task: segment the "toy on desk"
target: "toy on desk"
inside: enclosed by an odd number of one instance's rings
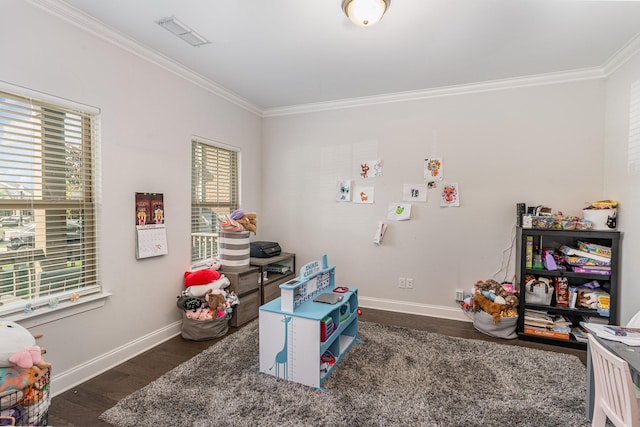
[[[341,293],[345,293],[348,292],[349,289],[347,287],[341,286],[339,286],[335,288],[334,287],[333,292]]]

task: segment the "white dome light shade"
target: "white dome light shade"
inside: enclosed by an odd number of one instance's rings
[[[390,3],[390,0],[343,0],[342,7],[344,11],[351,21],[358,26],[365,27],[371,26],[380,21],[387,9]]]

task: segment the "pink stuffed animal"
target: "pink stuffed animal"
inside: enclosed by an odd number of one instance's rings
[[[29,368],[36,366],[44,369],[52,366],[48,363],[42,358],[43,349],[35,344],[36,339],[27,329],[12,321],[4,320],[0,319],[0,367],[10,367],[15,365],[21,368]]]
[[[206,320],[213,319],[213,315],[212,311],[205,307],[202,307],[195,310],[189,310],[185,312],[187,317],[187,318],[191,319],[200,320]]]

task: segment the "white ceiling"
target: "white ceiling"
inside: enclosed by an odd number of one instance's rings
[[[625,46],[636,44],[640,29],[640,1],[500,0],[394,0],[382,21],[371,28],[356,27],[343,14],[339,0],[33,0],[37,3],[73,14],[75,22],[83,21],[112,35],[116,33],[172,60],[261,110],[463,85],[475,83],[588,69],[601,69]],[[167,16],[174,16],[211,41],[208,45],[194,48],[154,23]]]

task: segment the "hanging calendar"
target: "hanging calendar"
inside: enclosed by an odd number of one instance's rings
[[[140,259],[168,254],[166,234],[166,229],[164,225],[156,225],[136,226],[136,247],[136,258]]]
[[[163,194],[159,193],[136,193],[135,209],[136,213],[135,217],[136,225],[136,258],[140,259],[164,255],[168,254],[166,231],[164,220],[164,207]]]

